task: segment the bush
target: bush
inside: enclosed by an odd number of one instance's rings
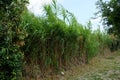
[[[22,47],[24,42],[24,37],[25,37],[24,33],[21,29],[19,23],[20,25],[21,20],[20,17],[22,12],[25,8],[26,0],[18,0],[12,1],[14,0],[7,1],[1,0],[0,3],[0,80],[19,80],[21,75],[22,66],[23,60],[22,62],[23,58],[23,53],[20,49],[21,45]]]

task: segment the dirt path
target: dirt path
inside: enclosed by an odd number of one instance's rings
[[[65,75],[61,77],[61,79],[59,80],[120,80],[120,51],[117,52],[113,54],[108,56],[103,56],[105,57],[101,56],[97,57],[90,62],[89,64],[81,66],[77,66],[73,67],[70,71],[65,72]]]

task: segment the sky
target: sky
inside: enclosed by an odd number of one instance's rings
[[[96,10],[96,5],[95,5],[98,0],[58,0],[56,1],[60,4],[66,9],[70,12],[74,14],[76,17],[79,23],[84,24],[82,25],[86,25],[89,20],[93,23],[92,24],[93,30],[95,30],[99,27],[97,26],[100,26],[100,29],[103,30],[103,27],[101,23],[100,24],[101,19],[100,17],[96,19],[92,19],[92,17],[95,17],[94,12],[95,14],[98,10],[97,8]],[[40,15],[38,14],[42,13],[42,8],[44,4],[48,4],[52,2],[52,0],[29,0],[30,2],[29,7],[28,5],[28,9],[36,15]]]

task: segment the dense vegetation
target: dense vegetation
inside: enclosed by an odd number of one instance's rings
[[[31,64],[34,65],[38,66],[43,73],[44,73],[44,71],[51,69],[57,71],[60,69],[64,69],[69,66],[69,64],[77,62],[79,63],[83,62],[84,63],[88,63],[90,59],[91,59],[95,56],[101,51],[102,54],[105,48],[110,46],[110,41],[111,43],[110,36],[103,32],[102,34],[99,29],[95,31],[92,31],[91,28],[91,24],[90,22],[85,26],[78,23],[74,15],[63,8],[64,7],[58,6],[58,4],[57,3],[53,1],[53,4],[44,6],[44,15],[42,16],[37,17],[32,14],[31,12],[27,11],[26,10],[22,16],[22,24],[21,24],[28,34],[28,36],[25,40],[25,45],[23,48],[24,53],[25,51],[25,56],[26,64],[29,65]]]
[[[120,20],[119,22],[120,18],[120,0],[114,0],[106,1],[100,0],[97,2],[98,10],[99,8],[99,13],[103,14],[101,15],[103,20],[104,20],[103,24],[104,22],[104,25],[108,25],[106,27],[108,31],[108,33],[112,34],[110,33],[120,36],[119,31],[120,33]]]
[[[22,65],[23,61],[22,61],[24,53],[23,55],[23,53],[20,49],[21,46],[18,44],[22,39],[24,42],[24,36],[25,36],[23,31],[20,27],[21,17],[20,17],[23,10],[25,10],[25,8],[26,0],[0,0],[0,80],[19,80],[21,76],[19,75],[21,75]]]
[[[25,4],[28,2],[25,0],[18,0],[6,1],[2,0],[0,3],[0,43],[0,80],[19,80],[22,75],[21,71],[23,70],[23,75],[25,76],[29,74],[30,72],[26,73],[30,66],[30,70],[35,67],[37,66],[37,69],[41,71],[41,73],[35,72],[31,72],[34,77],[39,74],[43,74],[46,70],[59,71],[60,69],[64,69],[70,65],[71,64],[79,63],[84,62],[82,63],[87,63],[94,57],[99,53],[103,53],[104,49],[109,47],[111,44],[113,38],[106,33],[102,32],[101,33],[99,29],[95,31],[91,31],[91,22],[90,22],[86,25],[79,24],[73,14],[66,10],[61,6],[57,4],[54,0],[53,0],[53,4],[44,6],[44,14],[41,16],[36,16],[30,12],[26,9]]]
[[[119,35],[120,31],[120,20],[119,22],[120,18],[120,0],[112,0],[108,1],[98,0],[97,5],[97,7],[99,10],[98,14],[102,14],[101,15],[103,22],[104,25],[108,33],[109,34],[114,36],[114,42],[112,44],[112,48],[116,50],[116,49],[120,48],[120,33]]]

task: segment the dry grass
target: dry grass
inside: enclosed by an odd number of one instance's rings
[[[22,80],[112,80],[110,79],[115,80],[119,80],[120,78],[120,63],[119,65],[120,61],[120,55],[119,51],[112,53],[108,52],[110,51],[108,50],[105,52],[108,54],[100,55],[92,59],[89,64],[79,64],[75,63],[75,64],[68,65],[69,67],[68,69],[64,70],[61,69],[59,72],[55,73],[52,72],[50,75],[49,73],[47,74],[42,76],[38,75],[34,76],[37,78],[26,78]],[[36,70],[35,68],[34,70]]]
[[[112,55],[98,56],[96,57],[88,64],[80,66],[79,65],[75,67],[74,67],[69,71],[65,72],[65,74],[64,79],[61,80],[120,80],[120,75],[119,77],[120,73],[120,63],[119,65],[120,61],[120,55],[119,51],[117,52],[110,54]]]

